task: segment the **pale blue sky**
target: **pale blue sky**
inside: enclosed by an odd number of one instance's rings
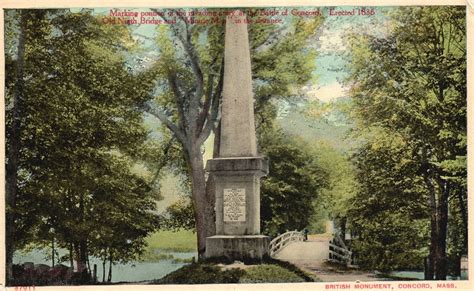
[[[330,16],[329,10],[332,8],[336,11],[355,11],[361,7],[345,6],[343,7],[320,7],[322,14],[325,18],[324,22],[317,33],[317,36],[310,45],[318,50],[318,55],[314,61],[316,65],[314,82],[308,84],[303,88],[308,100],[318,100],[324,102],[330,102],[347,95],[347,91],[342,82],[346,76],[347,56],[347,38],[349,34],[362,32],[372,34],[381,34],[386,27],[384,24],[386,17],[383,15],[391,8],[383,7],[373,7],[375,14],[371,16],[354,15],[350,16]],[[155,42],[157,25],[149,25],[134,25],[130,26],[133,30],[133,35],[141,41],[141,45],[143,49],[139,57],[147,56],[144,63],[151,62],[158,57],[159,51]],[[149,128],[160,126],[158,120],[147,115],[145,122]],[[94,13],[99,15],[109,16],[111,8],[95,8]],[[114,7],[121,11],[132,11],[137,12],[150,11],[150,9],[144,8],[122,8]],[[299,10],[314,10],[319,7],[292,7],[287,9],[290,10],[296,8]],[[288,110],[289,104],[280,103],[280,111]],[[289,23],[290,17],[285,18],[285,23]],[[156,134],[159,136],[159,131],[151,130]]]
[[[315,87],[333,86],[345,77],[344,70],[345,61],[343,57],[345,50],[345,36],[352,32],[358,32],[363,31],[369,33],[378,33],[383,25],[385,16],[383,16],[391,7],[368,7],[374,9],[375,14],[371,16],[353,15],[355,16],[329,16],[329,10],[331,7],[321,7],[325,19],[318,42],[316,46],[320,52],[316,60],[316,69],[313,73],[318,76],[317,80],[317,84],[310,84]],[[148,51],[147,55],[153,55],[157,54],[157,48],[154,42],[156,27],[155,25],[133,25],[134,35],[140,38],[144,49]],[[335,11],[351,11],[362,7],[352,6],[341,6],[337,7],[333,7]],[[99,15],[108,15],[110,11],[113,7],[109,8],[94,8],[94,12]],[[124,8],[114,7],[121,10],[134,11],[141,12],[150,10],[146,8]],[[313,10],[318,7],[291,7],[290,9],[296,8],[300,10],[304,9]],[[70,9],[77,12],[80,8]]]
[[[324,102],[328,102],[337,98],[345,96],[345,89],[342,82],[346,75],[347,58],[345,56],[347,53],[347,36],[351,33],[358,33],[362,32],[372,34],[381,34],[386,28],[384,14],[392,8],[390,7],[368,7],[374,10],[375,14],[370,16],[357,15],[357,9],[362,7],[350,6],[342,6],[340,7],[320,7],[325,20],[323,25],[318,33],[318,38],[313,45],[317,48],[319,55],[315,60],[316,68],[314,72],[316,82],[307,85],[305,89],[310,100],[316,98]],[[132,25],[135,37],[140,39],[144,50],[143,54],[152,59],[158,55],[158,49],[154,42],[156,29],[157,25]],[[336,11],[356,11],[355,15],[351,16],[330,16],[328,11],[332,8]],[[108,15],[112,8],[94,8],[94,12],[99,15]],[[150,11],[146,8],[116,8],[120,10],[135,11],[139,12],[144,11]],[[292,7],[288,9],[296,8],[300,10],[314,10],[318,7]],[[81,9],[75,8],[76,11]]]

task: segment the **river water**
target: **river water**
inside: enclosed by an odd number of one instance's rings
[[[424,280],[424,272],[420,271],[395,271],[390,273],[390,275],[399,277],[403,278],[412,279]],[[468,278],[468,274],[467,270],[463,270],[462,272],[461,270],[461,277],[459,278],[454,277],[450,276],[447,277],[447,280],[467,280]]]
[[[187,264],[188,263],[176,262],[172,260],[163,260],[158,262],[133,262],[126,264],[119,264],[113,265],[112,274],[112,282],[138,282],[159,279]],[[13,264],[21,264],[25,262],[32,262],[36,264],[45,264],[51,266],[51,260],[45,260],[45,253],[39,250],[34,250],[27,253],[15,253],[13,260]],[[178,252],[165,252],[175,258],[186,259],[197,258],[197,253],[195,252],[182,253]],[[95,258],[90,258],[91,269],[93,264],[97,264],[97,277],[100,282],[102,279],[102,261]],[[107,263],[105,272],[107,278],[109,265]],[[69,266],[69,262],[64,264]]]

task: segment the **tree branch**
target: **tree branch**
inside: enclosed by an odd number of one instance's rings
[[[219,109],[221,96],[222,95],[224,75],[224,58],[222,58],[222,62],[219,79],[216,89],[214,92],[212,100],[212,106],[207,115],[206,123],[203,128],[203,129],[198,138],[198,144],[202,144],[208,137],[210,133],[214,128],[218,118]]]
[[[216,74],[217,76],[217,73],[210,72],[209,75],[207,93],[205,97],[205,100],[203,104],[202,109],[198,117],[197,124],[197,134],[199,135],[203,132],[204,125],[206,118],[208,115],[214,95],[214,79]],[[216,64],[216,59],[212,62],[212,64]],[[211,65],[211,69],[212,67],[214,65]]]
[[[169,119],[167,115],[162,111],[154,107],[148,102],[147,101],[144,105],[144,110],[148,113],[154,116],[160,120],[167,128],[173,132],[178,140],[185,146],[187,145],[187,141],[185,133]]]
[[[156,168],[157,169],[152,179],[155,182],[159,178],[161,170],[166,166],[169,161],[168,154],[174,142],[176,137],[175,136],[171,136],[167,143],[164,147],[162,151],[163,151],[163,157],[161,161],[158,164]]]
[[[168,81],[173,92],[175,96],[178,115],[179,128],[185,133],[187,132],[187,127],[188,121],[184,111],[184,99],[182,95],[180,94],[178,80],[176,74],[169,72],[168,75]]]
[[[204,91],[204,80],[202,71],[199,64],[199,57],[192,43],[191,37],[191,33],[189,29],[188,25],[185,19],[181,18],[183,20],[185,27],[185,38],[182,38],[182,43],[187,53],[188,57],[190,61],[192,70],[196,78],[196,82],[195,86],[196,90],[190,99],[190,108],[189,106],[190,118],[192,127],[191,130],[197,138],[199,130],[197,126],[197,122],[199,109],[199,104]]]
[[[195,137],[200,130],[196,130],[196,127],[199,109],[199,104],[204,91],[204,79],[202,71],[199,64],[199,57],[192,43],[190,30],[186,19],[183,15],[183,13],[177,13],[179,10],[171,9],[184,24],[184,34],[179,30],[177,25],[172,25],[170,26],[173,33],[180,41],[190,61],[191,68],[196,78],[195,90],[193,95],[189,94],[190,98],[190,106],[188,107],[189,115],[188,125],[190,126],[190,133],[192,133]],[[166,21],[169,19],[165,16],[161,15],[159,16]],[[152,9],[152,11],[158,12],[158,9]]]

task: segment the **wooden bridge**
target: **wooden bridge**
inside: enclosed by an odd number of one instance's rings
[[[327,255],[326,260],[331,262],[336,263],[347,265],[351,265],[352,261],[352,253],[349,249],[345,243],[338,234],[334,234],[332,239],[327,244],[320,245],[325,249],[327,249]],[[273,239],[270,243],[269,248],[269,252],[270,256],[275,257],[281,251],[290,244],[296,242],[301,242],[305,240],[305,236],[303,231],[299,231],[295,230],[286,232]],[[324,251],[321,253],[326,254],[326,252]],[[323,243],[327,240],[322,240]]]
[[[353,255],[344,242],[339,236],[329,233],[318,235],[310,235],[307,241],[304,241],[304,236],[302,232],[294,231],[290,231],[279,236],[271,241],[270,248],[270,255],[277,259],[289,262],[310,273],[314,274],[323,281],[329,282],[352,281],[360,280],[361,281],[373,281],[378,280],[373,273],[362,272],[353,267]],[[340,265],[350,267],[343,272],[335,266],[327,263],[330,262],[337,263]]]
[[[304,239],[304,234],[301,232],[296,230],[294,231],[290,231],[280,235],[272,240],[270,243],[269,248],[269,254],[273,257],[289,244],[293,242],[297,242],[305,240]]]

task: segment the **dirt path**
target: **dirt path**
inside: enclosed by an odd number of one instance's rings
[[[380,278],[376,278],[374,274],[355,270],[351,270],[341,271],[330,267],[326,262],[329,255],[329,244],[330,236],[326,235],[321,235],[317,236],[309,236],[308,241],[304,242],[295,242],[290,244],[277,254],[275,258],[282,260],[287,261],[310,273],[315,275],[325,282],[336,282],[375,281],[381,280]]]

